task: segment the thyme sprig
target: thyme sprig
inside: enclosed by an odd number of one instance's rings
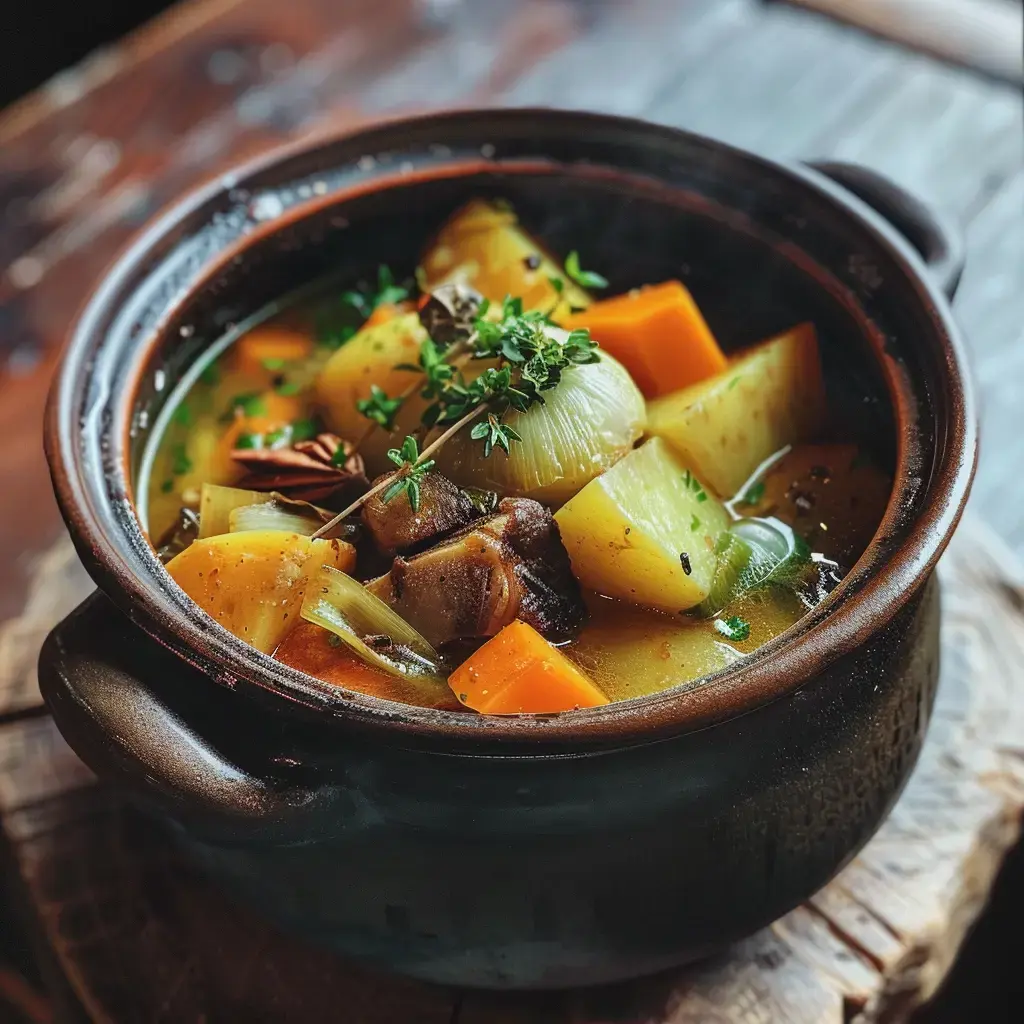
[[[378,387],[372,387],[370,397],[358,403],[359,411],[371,421],[370,430],[380,426],[392,430],[398,409],[416,390],[429,404],[421,416],[420,429],[428,437],[435,429],[443,431],[420,452],[418,439],[408,435],[400,448],[388,452],[397,468],[313,535],[322,536],[378,492],[386,502],[405,492],[413,509],[418,511],[422,478],[434,467],[433,454],[461,429],[479,417],[487,416],[470,430],[470,439],[482,443],[484,457],[490,457],[497,448],[507,456],[513,444],[523,439],[504,418],[511,412],[525,412],[535,405],[544,404],[544,392],[557,387],[567,369],[600,361],[597,346],[585,329],[562,333],[543,312],[524,311],[521,298],[507,297],[498,316],[489,319],[486,299],[481,303],[470,335],[446,344],[431,336],[422,341],[417,364],[402,364],[397,368],[419,372],[420,378],[401,395],[393,398]],[[470,381],[460,364],[470,359],[495,361]]]

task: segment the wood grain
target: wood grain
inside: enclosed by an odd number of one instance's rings
[[[976,522],[966,523],[940,566],[944,600],[942,676],[933,720],[919,764],[893,812],[869,845],[829,886],[775,924],[708,963],[609,988],[555,995],[507,996],[452,992],[418,983],[381,978],[298,943],[228,902],[180,858],[163,828],[134,810],[116,790],[96,784],[46,718],[10,723],[0,731],[0,816],[44,937],[94,1021],[169,1021],[336,1021],[340,1004],[353,1024],[415,1021],[471,1024],[593,1024],[628,1021],[649,1024],[841,1024],[893,1024],[935,993],[982,904],[1004,855],[1020,833],[1024,791],[1024,570],[993,533]],[[67,569],[55,561],[48,566],[57,587]]]

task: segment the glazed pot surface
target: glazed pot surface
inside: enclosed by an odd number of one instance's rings
[[[906,241],[851,195],[812,172],[783,168],[698,137],[625,120],[554,112],[506,111],[415,120],[277,156],[194,199],[156,225],[125,258],[82,318],[52,402],[47,441],[58,496],[82,558],[110,599],[96,597],[57,629],[44,649],[39,677],[58,724],[76,750],[100,773],[124,778],[173,822],[204,864],[282,923],[374,964],[446,983],[496,987],[547,987],[603,982],[689,960],[759,927],[806,898],[866,842],[896,797],[920,748],[937,678],[937,591],[930,573],[960,514],[975,461],[973,412],[947,304]],[[818,326],[831,400],[855,436],[895,473],[894,496],[874,542],[835,594],[793,629],[743,664],[690,688],[557,718],[490,719],[401,706],[339,691],[272,662],[211,624],[170,582],[146,541],[133,510],[134,475],[172,382],[232,324],[258,317],[266,302],[330,270],[349,281],[404,252],[410,259],[455,205],[476,194],[509,197],[526,224],[557,249],[579,248],[595,266],[612,267],[612,291],[682,275],[718,336],[734,349],[808,318]],[[828,169],[900,222],[949,289],[959,273],[955,244],[924,209],[868,173]]]

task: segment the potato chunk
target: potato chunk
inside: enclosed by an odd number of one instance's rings
[[[415,312],[365,326],[332,355],[316,379],[315,389],[316,399],[330,429],[346,440],[353,441],[362,435],[371,423],[358,411],[357,402],[368,397],[374,384],[391,397],[398,397],[420,376],[413,371],[396,369],[398,364],[417,365],[421,343],[426,335]],[[387,465],[378,458],[393,444],[391,434],[379,428],[366,446],[360,449],[372,474],[379,472]]]
[[[811,324],[802,324],[738,355],[726,371],[690,387],[648,403],[648,433],[666,440],[693,470],[721,496],[731,498],[764,460],[784,446],[808,439],[819,429],[824,412],[825,396],[815,331]]]
[[[717,537],[730,521],[725,508],[708,493],[694,475],[660,438],[652,438],[588,484],[555,515],[574,573],[583,586],[605,595],[675,613],[695,606],[707,596],[716,564],[714,549]]]
[[[189,597],[226,629],[264,653],[272,653],[287,633],[299,620],[299,611],[309,579],[324,564],[348,573],[355,565],[355,548],[340,540],[312,540],[308,537],[282,531],[258,530],[215,536],[196,541],[168,563],[167,571]]]
[[[571,281],[541,246],[518,226],[515,212],[475,198],[445,222],[434,243],[420,262],[425,277],[424,291],[432,290],[444,283],[457,282],[470,285],[494,303],[500,303],[509,295],[522,298],[525,310],[553,310],[555,319],[573,309],[585,308],[591,301],[587,293]],[[564,281],[561,298],[549,281],[553,277]]]

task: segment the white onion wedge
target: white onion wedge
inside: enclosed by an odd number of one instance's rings
[[[623,366],[603,351],[598,362],[566,369],[558,386],[544,393],[544,404],[533,407],[525,413],[511,412],[504,419],[523,439],[513,443],[508,457],[498,449],[485,459],[481,443],[470,438],[468,429],[453,437],[436,456],[439,470],[461,485],[478,487],[509,495],[529,497],[558,507],[630,451],[645,427],[645,404],[642,395]]]

